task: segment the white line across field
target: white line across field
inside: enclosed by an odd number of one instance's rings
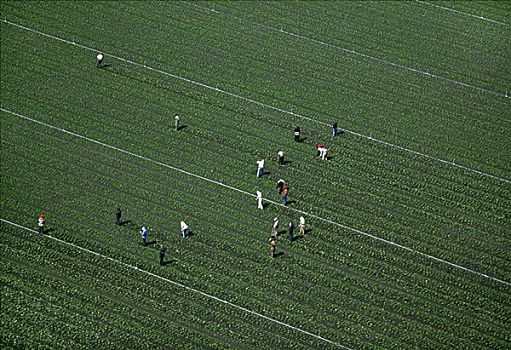
[[[105,255],[101,254],[80,246],[60,239],[49,235],[43,235],[45,237],[73,247],[83,251],[111,261],[121,265],[125,267],[130,268],[159,279],[185,289],[222,303],[226,304],[240,310],[264,319],[294,330],[341,348],[349,350],[353,350],[353,349],[318,335],[267,316],[238,305],[191,287],[184,285],[180,283],[145,270],[141,269],[136,266],[131,265]],[[38,233],[37,231],[2,218],[0,218],[0,221],[34,233]]]
[[[223,187],[254,197],[257,195],[246,191],[226,184],[170,165],[108,144],[46,123],[18,113],[0,107],[0,111],[8,113],[18,117],[67,134],[116,151],[156,164],[160,166],[180,172]],[[463,270],[494,281],[511,286],[511,283],[467,268],[440,258],[418,251],[414,249],[371,234],[348,226],[301,210],[294,208],[285,206],[280,203],[271,200],[265,199],[266,202],[283,207],[287,209],[310,217],[342,228],[370,238],[402,249],[452,267]]]
[[[459,85],[495,95],[495,96],[506,97],[504,92],[501,93],[483,88],[456,80],[437,75],[417,68],[414,68],[403,65],[378,57],[369,55],[339,46],[325,42],[321,40],[315,39],[305,35],[266,25],[250,20],[245,19],[237,16],[231,16],[239,21],[243,21],[269,30],[309,41],[319,45],[325,46],[349,53],[355,55],[403,69],[437,79],[442,80]],[[187,3],[189,4],[212,12],[221,14],[225,16],[230,16],[230,15],[204,6],[193,3]]]
[[[451,8],[445,7],[439,5],[424,1],[419,0],[415,0],[416,2],[436,7],[441,9],[446,10],[460,14],[461,14],[479,19],[498,24],[506,26],[510,25],[509,24],[501,22],[481,16],[476,15],[457,10]]]
[[[236,98],[267,108],[286,114],[326,126],[330,126],[330,124],[290,111],[273,106],[215,87],[186,78],[127,59],[107,53],[103,53],[107,56],[117,59],[126,63],[141,67],[177,79],[208,89]],[[511,180],[487,173],[483,172],[479,170],[454,163],[454,161],[450,161],[436,157],[394,144],[356,132],[345,129],[343,129],[344,132],[397,149],[448,165],[456,167],[464,170],[507,183],[511,183]],[[82,45],[75,42],[58,37],[18,24],[9,21],[5,19],[2,22],[55,40],[56,40],[91,51],[100,52],[101,50]]]

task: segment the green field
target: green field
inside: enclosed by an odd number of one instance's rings
[[[1,75],[0,108],[1,152],[1,281],[0,344],[2,348],[133,349],[510,349],[511,343],[511,101],[505,93],[511,90],[511,2],[431,2],[25,2],[1,1]],[[286,240],[285,226],[291,219],[295,224],[304,215],[309,232],[291,243]],[[268,256],[267,242],[274,216],[282,222],[275,260]],[[290,184],[289,206],[283,207],[274,186],[281,177]],[[35,232],[38,213],[46,212],[48,233],[43,237]],[[316,158],[315,144],[320,142],[333,150],[327,162]],[[143,224],[150,227],[149,247],[143,247],[138,231]],[[178,232],[181,219],[189,223],[192,235],[183,240]],[[256,179],[256,161],[265,158],[268,174]],[[158,265],[158,245],[169,248],[165,266]],[[277,150],[285,150],[289,163],[280,167],[275,162]],[[304,142],[294,142],[291,131],[298,125],[302,128]],[[261,190],[268,206],[258,211],[255,193]],[[123,209],[124,226],[115,226],[115,208]],[[95,55],[104,51],[106,67],[97,70]],[[332,138],[330,124],[336,120],[344,133]],[[173,130],[174,114],[181,115],[182,130]]]

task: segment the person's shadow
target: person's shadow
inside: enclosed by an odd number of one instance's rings
[[[162,265],[160,266],[164,266],[177,262],[177,260],[171,259],[167,260],[164,260]]]
[[[182,129],[188,128],[188,125],[179,125],[177,129],[177,131],[184,130]]]
[[[43,234],[45,235],[49,235],[48,234],[55,231],[57,229],[53,228],[48,228],[50,229],[43,230]]]
[[[190,237],[195,235],[194,231],[188,230],[188,231],[185,237],[186,238]],[[183,237],[181,233],[180,231],[180,237]]]
[[[124,220],[126,221],[121,221],[119,224],[119,226],[126,226],[124,225],[128,226],[131,222],[132,224],[132,220]]]
[[[276,235],[277,237],[287,233],[287,229],[283,229],[279,231],[278,231]]]

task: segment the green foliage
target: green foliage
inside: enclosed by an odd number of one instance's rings
[[[1,217],[34,230],[38,213],[46,212],[51,235],[352,348],[360,349],[447,348],[504,348],[511,342],[508,327],[511,317],[510,287],[310,216],[306,212],[506,281],[511,281],[511,185],[346,133],[332,139],[327,123],[338,120],[339,126],[507,178],[511,177],[509,106],[507,99],[347,52],[344,48],[500,93],[510,86],[510,78],[495,67],[509,66],[509,29],[419,3],[371,2],[210,2],[204,3],[166,2],[2,2],[2,15],[8,20],[104,51],[108,67],[96,70],[93,52],[6,24],[1,23],[2,84],[1,107],[170,166],[166,167],[9,114],[1,111]],[[103,258],[1,222],[2,346],[16,348],[205,348],[304,349],[336,347],[324,341]],[[296,225],[303,214],[311,233],[290,244],[282,232],[277,244],[278,259],[267,257],[267,241],[273,217],[278,216],[284,226],[292,219]],[[262,103],[308,116],[319,122],[307,120],[110,57],[108,53],[225,90]],[[280,201],[274,187],[280,177],[290,183],[290,209],[271,204],[263,211],[257,210],[255,191],[260,189],[267,200]],[[334,151],[327,162],[315,158],[314,143],[323,142]],[[179,168],[255,195],[254,197],[170,168]],[[169,265],[159,267],[157,248],[162,243],[168,248]],[[256,180],[256,160],[265,158],[270,174]],[[150,246],[144,249],[138,231],[143,224],[150,227]],[[183,240],[178,233],[181,219],[189,223],[193,235]],[[278,150],[285,150],[290,163],[280,168],[275,163]],[[301,125],[305,142],[293,142],[292,128]],[[116,207],[122,208],[125,226],[114,226]],[[183,130],[173,131],[173,116],[180,114]],[[488,16],[501,20],[502,13],[487,5]],[[284,34],[264,26],[270,26],[303,36]]]

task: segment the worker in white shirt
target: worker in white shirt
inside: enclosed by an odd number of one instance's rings
[[[184,221],[181,221],[180,225],[181,229],[181,234],[184,239],[187,236],[189,227]]]
[[[263,204],[263,200],[262,193],[261,191],[257,191],[256,193],[257,195],[258,209],[264,209]]]
[[[300,218],[299,229],[299,231],[301,235],[305,235],[305,219],[302,215]]]
[[[179,129],[179,124],[180,118],[176,113],[174,120],[175,118],[175,130],[178,131]]]
[[[271,236],[276,238],[278,233],[279,223],[279,221],[277,217],[275,217],[273,221],[272,229],[271,234]]]
[[[328,149],[324,148],[321,155],[322,160],[327,160],[328,158],[328,153],[330,149]]]
[[[317,148],[319,158],[320,156],[322,160],[326,160],[327,158],[327,154],[329,150],[322,145],[322,146]]]
[[[96,69],[97,68],[101,68],[103,63],[104,55],[103,53],[98,53],[96,57],[97,59]]]
[[[258,178],[262,176],[263,174],[264,176],[264,158],[263,160],[257,161],[258,168],[257,169],[257,176]]]

